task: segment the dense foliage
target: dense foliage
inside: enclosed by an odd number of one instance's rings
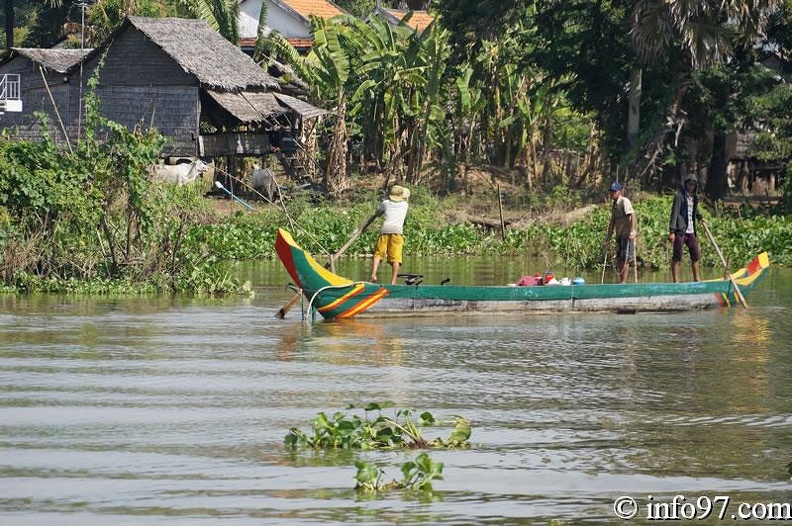
[[[590,201],[585,197],[609,179],[636,179],[632,191],[671,188],[685,170],[708,171],[707,191],[716,198],[726,190],[726,135],[757,130],[750,158],[782,173],[784,205],[761,216],[746,208],[736,213],[724,211],[719,202],[706,212],[728,260],[741,263],[760,250],[770,250],[774,263],[792,264],[789,208],[792,198],[788,71],[792,39],[792,0],[760,2],[687,2],[672,10],[665,4],[637,1],[630,4],[587,1],[432,2],[436,22],[422,32],[413,31],[407,22],[394,27],[377,18],[347,17],[311,20],[315,43],[308,56],[301,56],[275,33],[256,48],[289,63],[308,84],[312,102],[331,110],[335,118],[325,120],[318,139],[325,186],[333,196],[345,196],[346,205],[333,201],[322,207],[294,198],[282,210],[272,207],[220,219],[209,211],[201,186],[173,187],[152,182],[145,171],[156,159],[163,140],[155,131],[128,130],[100,117],[97,100],[87,97],[88,134],[64,150],[48,139],[39,144],[14,141],[13,129],[0,136],[0,273],[4,284],[17,290],[74,290],[84,281],[86,290],[178,290],[213,293],[234,290],[233,261],[273,257],[274,227],[288,225],[303,245],[321,258],[332,254],[372,212],[377,195],[352,191],[352,172],[370,189],[405,179],[415,191],[406,230],[411,254],[534,253],[573,270],[601,266],[607,206],[566,227],[542,220],[500,233],[445,217],[473,190],[467,169],[482,164],[525,192],[519,206],[536,217],[551,208],[568,209]],[[82,34],[95,46],[125,15],[201,17],[232,41],[238,39],[236,0],[108,0],[88,5]],[[12,33],[27,45],[48,45],[74,28],[82,13],[74,0],[13,3],[16,20]],[[639,256],[645,266],[660,268],[667,264],[666,223],[670,198],[638,193],[634,200],[640,221]],[[368,253],[376,235],[371,230],[346,253],[351,256]],[[341,2],[359,16],[373,7],[365,0]],[[98,141],[90,130],[107,130],[109,139]],[[713,254],[705,250],[704,265],[718,266]]]
[[[181,187],[152,182],[148,167],[157,161],[164,139],[156,132],[131,131],[100,116],[98,102],[91,91],[86,98],[87,133],[75,143],[58,148],[48,137],[39,143],[17,141],[8,135],[0,136],[0,276],[5,284],[24,291],[41,290],[68,291],[73,289],[76,281],[88,281],[90,289],[108,291],[145,290],[173,290],[211,293],[232,290],[236,285],[226,257],[195,240],[192,230],[208,217],[208,206],[198,185]],[[96,138],[97,130],[103,130],[103,141]]]
[[[260,31],[257,58],[267,49],[271,58],[288,62],[308,84],[314,102],[332,111],[336,119],[326,121],[319,130],[319,147],[315,150],[324,166],[324,185],[336,197],[351,186],[347,172],[376,173],[385,181],[402,179],[411,184],[428,183],[429,172],[442,175],[432,186],[441,194],[465,191],[465,167],[482,163],[512,170],[512,180],[532,189],[553,187],[562,181],[574,188],[587,188],[603,178],[636,179],[642,189],[671,188],[683,173],[692,170],[706,176],[706,192],[716,200],[727,193],[727,136],[737,133],[760,132],[751,156],[786,176],[791,128],[786,121],[792,0],[663,3],[644,0],[629,2],[514,0],[508,2],[437,0],[429,6],[437,21],[422,32],[414,32],[407,23],[394,27],[369,14],[376,4],[369,0],[346,0],[339,3],[354,16],[311,21],[315,44],[306,58],[290,51],[276,33],[267,38]],[[86,44],[95,45],[126,15],[199,17],[205,19],[231,42],[239,41],[237,0],[104,0],[86,6],[87,27],[81,27],[81,4],[75,0],[47,0],[43,2],[19,1],[13,10],[26,46],[49,45],[65,34],[86,36]],[[384,7],[397,7],[400,2],[381,2]],[[266,7],[259,22],[267,24]]]
[[[450,224],[444,213],[452,214],[457,204],[452,200],[439,200],[420,187],[414,194],[405,227],[406,249],[410,254],[429,255],[476,255],[493,254],[539,256],[551,264],[561,265],[571,270],[581,270],[601,267],[604,256],[604,237],[611,209],[604,203],[582,219],[567,225],[540,219],[524,227],[506,229],[505,240],[498,231],[464,222]],[[736,210],[718,210],[702,205],[702,210],[726,258],[735,264],[744,264],[761,251],[769,251],[774,264],[792,266],[792,218],[782,214],[761,214],[748,207]],[[202,226],[195,231],[201,242],[224,252],[227,256],[241,259],[262,259],[274,257],[274,233],[276,228],[286,224],[281,213],[236,215],[225,222]],[[373,212],[375,200],[347,207],[329,206],[313,210],[310,217],[298,214],[303,205],[292,203],[297,229],[293,232],[298,242],[322,261],[335,252]],[[639,262],[647,268],[661,269],[669,267],[669,256],[667,238],[672,195],[654,196],[646,194],[635,199],[634,203],[639,223]],[[346,251],[346,257],[364,257],[369,255],[377,234],[376,229],[371,229]],[[714,251],[708,249],[703,238],[703,265],[714,269],[722,264]]]

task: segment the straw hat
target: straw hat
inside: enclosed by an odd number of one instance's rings
[[[408,200],[410,196],[410,191],[406,188],[398,185],[394,185],[390,190],[389,199],[395,202],[400,202]]]

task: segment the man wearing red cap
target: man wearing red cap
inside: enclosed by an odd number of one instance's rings
[[[605,247],[607,252],[610,248],[610,240],[615,231],[617,246],[617,268],[619,272],[620,283],[626,283],[629,269],[629,262],[634,259],[634,243],[636,236],[636,223],[634,210],[631,201],[622,195],[622,187],[620,183],[614,181],[609,188],[609,195],[613,202],[611,212],[611,216],[606,236]]]

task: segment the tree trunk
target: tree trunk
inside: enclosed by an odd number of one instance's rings
[[[642,69],[638,67],[632,67],[630,74],[629,101],[627,138],[629,147],[633,148],[638,142],[640,127],[640,104],[642,96]]]
[[[715,200],[720,200],[726,195],[727,189],[727,170],[726,147],[726,134],[721,131],[715,131],[713,142],[713,149],[712,156],[710,161],[708,177],[706,185],[706,194],[711,198]]]
[[[345,98],[342,90],[338,98],[337,113],[333,136],[328,154],[327,163],[325,170],[324,185],[329,194],[334,197],[338,197],[340,192],[347,188],[346,164],[347,150],[346,113]]]
[[[13,0],[5,0],[4,5],[5,26],[6,44],[6,49],[9,50],[14,46],[14,42],[13,31],[15,23],[14,16],[14,11]]]
[[[665,146],[666,135],[670,132],[679,134],[684,123],[684,116],[680,114],[681,101],[690,84],[689,79],[680,82],[673,100],[666,110],[664,122],[658,126],[653,137],[642,149],[635,161],[628,166],[624,178],[624,182],[628,182],[636,177],[643,186],[647,187],[657,168],[656,163]]]

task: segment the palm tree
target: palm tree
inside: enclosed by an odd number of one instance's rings
[[[183,16],[190,18],[196,18],[205,20],[227,40],[237,45],[240,39],[239,24],[240,5],[238,0],[174,0],[177,14]]]
[[[656,64],[670,56],[676,70],[676,90],[672,101],[667,108],[665,123],[654,135],[652,139],[644,148],[644,153],[628,173],[639,173],[639,177],[651,171],[662,149],[666,134],[675,128],[679,131],[684,122],[680,113],[682,98],[692,83],[693,73],[724,61],[732,55],[735,45],[750,45],[762,34],[772,12],[781,4],[781,0],[678,0],[674,1],[638,0],[633,5],[631,33],[634,47],[639,57],[649,64]],[[710,174],[719,186],[718,175],[725,181],[725,165],[723,174]],[[642,169],[636,164],[644,158],[650,159]],[[632,96],[633,104],[638,97]],[[630,86],[634,90],[640,86]]]

